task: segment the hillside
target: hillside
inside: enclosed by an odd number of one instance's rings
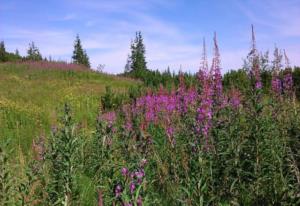
[[[71,105],[75,120],[80,122],[84,129],[94,125],[99,105],[100,96],[105,92],[105,86],[111,86],[112,90],[119,93],[123,93],[131,86],[138,84],[136,81],[109,75],[77,69],[69,68],[62,68],[64,65],[56,63],[50,65],[36,64],[6,63],[0,65],[0,137],[8,138],[13,143],[10,145],[19,145],[23,152],[26,152],[30,146],[33,138],[43,134],[48,134],[52,125],[57,121],[58,113],[64,107],[62,106],[66,101]]]

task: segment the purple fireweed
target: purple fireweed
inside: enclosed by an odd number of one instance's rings
[[[177,99],[175,95],[176,94],[171,94],[171,95],[167,97],[167,99],[166,108],[165,108],[167,113],[171,114],[176,111]]]
[[[18,62],[18,64],[25,65],[29,66],[28,67],[28,68],[33,69],[52,70],[62,70],[69,71],[67,70],[82,71],[87,71],[91,70],[87,67],[86,66],[77,64],[69,63],[61,61],[31,61],[27,60],[27,61]]]
[[[144,103],[145,101],[145,120],[147,126],[150,123],[155,121],[156,119],[156,113],[155,109],[156,97],[151,94],[149,94],[144,97],[145,98]]]
[[[134,173],[134,174],[137,179],[142,179],[145,175],[144,170],[142,169],[139,170]]]
[[[122,110],[124,115],[125,121],[125,122],[124,126],[126,131],[132,131],[132,112],[131,107],[132,109],[131,105],[124,105],[123,107],[122,105]]]
[[[127,176],[129,173],[129,172],[128,168],[125,167],[121,169],[121,172],[123,176]]]
[[[114,192],[116,197],[120,197],[122,192],[122,188],[120,184],[117,184],[115,187]]]
[[[272,87],[272,91],[275,95],[276,96],[280,96],[282,92],[282,85],[281,80],[279,76],[280,71],[282,66],[281,64],[282,56],[279,51],[277,47],[275,47],[274,54],[273,68],[272,75],[271,85]]]
[[[111,127],[113,127],[111,126],[115,123],[116,119],[116,113],[113,111],[109,112],[108,112],[101,115],[101,119],[105,121],[106,123],[107,121],[108,126]]]
[[[205,147],[208,148],[209,144],[209,132],[212,125],[212,111],[213,101],[212,97],[213,97],[212,77],[210,73],[208,73],[207,68],[206,68],[201,67],[199,73],[201,73],[201,79],[199,79],[202,86],[202,90],[200,96],[199,95],[200,104],[198,108],[197,109],[197,117],[196,119],[198,124],[197,125],[196,131],[201,132],[202,135],[205,139]],[[205,61],[205,58],[203,58],[202,61]],[[203,62],[202,65],[206,65]],[[203,53],[206,54],[205,50]],[[205,47],[202,48],[205,49]]]
[[[184,99],[185,99],[186,89],[186,87],[184,81],[184,77],[182,73],[180,73],[179,76],[179,88],[177,90],[177,108],[180,113],[181,114],[185,114],[187,111],[187,106]]]
[[[219,93],[219,97],[214,100],[221,100],[222,93],[222,81],[219,64],[220,64],[219,53],[217,44],[215,36],[214,38],[214,55],[213,64],[210,71],[208,70],[207,65],[205,46],[205,41],[203,44],[203,54],[201,66],[198,73],[198,77],[202,88],[201,92],[199,96],[199,105],[196,111],[197,112],[196,121],[197,121],[196,132],[204,138],[204,147],[207,151],[209,149],[211,140],[210,139],[210,131],[212,126],[213,108],[214,98]],[[221,105],[221,101],[219,102]]]
[[[229,92],[229,103],[232,108],[237,109],[238,109],[241,103],[241,94],[239,90],[234,88],[232,88]]]
[[[255,83],[255,87],[257,90],[262,89],[262,82],[260,80]]]
[[[272,89],[273,93],[277,96],[281,94],[282,90],[282,84],[280,79],[277,75],[273,75],[271,82]]]
[[[191,88],[187,90],[183,98],[183,103],[185,110],[184,112],[186,113],[187,112],[189,107],[195,106],[197,102],[197,97],[198,95],[195,88]]]
[[[288,93],[290,96],[293,91],[293,78],[291,72],[288,72],[288,73],[284,75],[283,84],[284,91],[287,95]]]
[[[252,47],[250,52],[248,56],[249,59],[251,64],[250,77],[254,83],[254,86],[255,90],[259,90],[262,89],[262,84],[260,74],[260,61],[258,52],[256,47],[256,43],[254,29],[253,24],[252,26],[252,39],[251,43]]]
[[[222,103],[223,92],[222,79],[221,71],[220,66],[220,55],[216,37],[216,33],[214,33],[214,55],[212,63],[211,72],[212,76],[213,74],[213,79],[212,84],[213,82],[214,98],[215,100],[217,105],[220,106]]]
[[[131,182],[129,186],[130,193],[132,194],[134,191],[136,187],[136,186],[134,182]]]
[[[172,126],[168,126],[170,127],[167,127],[166,132],[169,137],[173,137],[174,133],[174,128]]]
[[[140,195],[137,200],[137,206],[142,206],[143,204],[142,197]]]

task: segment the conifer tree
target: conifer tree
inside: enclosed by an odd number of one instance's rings
[[[42,56],[39,50],[35,45],[34,42],[31,42],[29,45],[29,49],[27,51],[27,59],[31,60],[38,61],[42,60]]]
[[[133,69],[137,70],[138,71],[146,70],[147,69],[146,65],[145,54],[145,47],[143,42],[143,38],[142,37],[141,32],[137,32],[136,35],[136,37],[134,43],[135,49],[133,57]]]
[[[135,40],[131,43],[131,55],[128,56],[127,63],[125,67],[125,73],[127,72],[131,73],[134,77],[140,77],[144,74],[143,73],[147,71],[147,63],[145,57],[145,46],[143,42],[143,38],[141,32],[139,31],[140,32],[136,32]]]
[[[2,62],[6,61],[6,51],[4,43],[4,41],[1,41],[0,44],[0,62]]]
[[[74,43],[74,49],[72,58],[73,62],[73,63],[85,65],[85,66],[90,67],[89,57],[88,56],[86,52],[82,47],[80,37],[79,39],[79,35],[77,35]]]

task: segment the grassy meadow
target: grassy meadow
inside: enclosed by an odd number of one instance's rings
[[[80,123],[84,129],[88,129],[95,125],[95,120],[97,116],[100,103],[100,96],[105,93],[106,86],[110,86],[113,91],[117,93],[126,93],[129,87],[140,84],[138,81],[90,71],[83,71],[63,70],[55,68],[55,63],[52,68],[42,69],[43,65],[32,67],[30,65],[19,63],[2,63],[0,66],[0,134],[1,140],[6,139],[10,139],[12,145],[23,153],[27,153],[31,146],[32,140],[40,135],[45,135],[50,134],[51,126],[56,124],[61,109],[64,103],[68,102],[71,106],[74,112],[76,121]]]
[[[277,48],[271,61],[257,51],[253,27],[252,28],[252,46],[242,69],[230,71],[222,75],[220,53],[215,33],[214,38],[212,64],[208,66],[205,41],[199,70],[194,74],[185,72],[171,73],[170,68],[164,72],[149,70],[146,65],[145,52],[141,32],[136,33],[136,38],[131,47],[131,52],[123,75],[112,75],[91,71],[88,55],[82,47],[78,35],[76,38],[72,63],[61,62],[44,59],[33,43],[28,51],[28,56],[24,57],[14,54],[2,52],[5,61],[0,66],[0,206],[93,206],[145,206],[152,205],[175,206],[282,205],[300,205],[300,77],[300,68],[291,68],[288,57]]]

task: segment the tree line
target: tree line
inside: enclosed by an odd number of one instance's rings
[[[39,49],[35,44],[34,42],[29,43],[29,46],[27,50],[27,55],[25,56],[21,56],[17,48],[14,52],[8,52],[6,49],[4,41],[0,41],[0,63],[3,62],[24,61],[53,61],[51,55],[49,58],[45,57],[43,57]],[[72,58],[72,63],[83,65],[89,68],[90,68],[90,62],[86,50],[83,49],[81,41],[79,37],[79,35],[77,35],[75,40],[74,43],[74,48]]]
[[[161,85],[170,89],[178,86],[180,77],[184,78],[187,85],[193,85],[197,80],[197,75],[181,71],[178,73],[172,72],[169,67],[163,71],[149,69],[147,65],[146,56],[146,48],[141,31],[137,31],[134,40],[131,41],[130,48],[130,54],[129,54],[124,68],[124,72],[119,75],[142,80],[146,87],[159,88]],[[32,61],[39,61],[43,60],[48,61],[52,61],[51,55],[49,58],[43,57],[39,49],[34,42],[31,42],[27,51],[27,55],[23,57],[19,53],[18,49],[14,52],[7,52],[5,46],[4,41],[0,41],[0,62],[29,60]],[[242,87],[246,87],[247,81],[245,81],[246,78],[249,59],[246,59],[244,64],[241,68],[227,72],[223,77],[223,83],[225,88],[229,88],[233,86],[240,88]],[[271,72],[275,62],[269,60],[269,52],[259,54],[259,67],[262,68],[261,77],[265,91],[269,91],[271,82],[272,72]],[[74,43],[74,48],[72,58],[72,63],[83,65],[89,68],[91,67],[89,58],[85,49],[84,50],[79,35],[76,35]],[[280,60],[279,64],[284,64],[281,62],[284,58],[287,70],[282,73],[292,70],[293,81],[295,86],[295,90],[297,98],[300,99],[300,67],[291,68],[289,64],[288,58],[284,50],[282,51],[275,47],[275,51],[279,51]]]

